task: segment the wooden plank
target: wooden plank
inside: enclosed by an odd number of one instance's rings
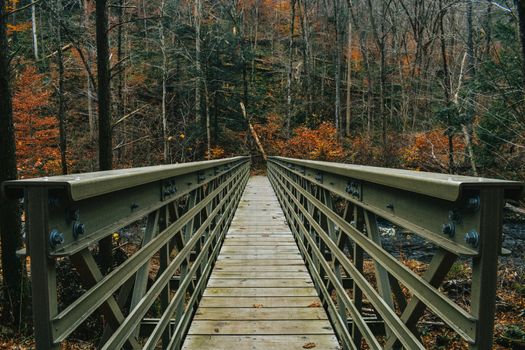
[[[279,272],[277,275],[275,272],[263,271],[246,272],[232,271],[214,271],[211,276],[211,278],[223,278],[221,279],[230,278],[239,278],[262,279],[266,279],[270,278],[277,279],[275,278],[284,279],[310,279],[310,275],[305,272]]]
[[[326,320],[327,318],[326,312],[321,308],[274,308],[260,307],[260,304],[253,304],[257,307],[241,308],[236,307],[232,308],[208,308],[200,307],[195,315],[195,320],[280,320]]]
[[[317,296],[316,290],[311,287],[307,288],[294,287],[292,288],[213,288],[206,288],[203,296],[228,296],[233,297],[256,296],[276,296],[280,297],[295,296],[309,296],[313,297]]]
[[[220,261],[225,260],[284,260],[296,260],[301,259],[300,253],[293,254],[289,253],[282,253],[276,252],[273,254],[262,254],[258,253],[248,254],[221,254],[218,260]]]
[[[340,349],[339,345],[325,311],[315,289],[311,278],[300,254],[293,235],[286,224],[286,219],[266,177],[255,177],[250,179],[215,266],[188,333],[183,349],[301,349],[305,346],[313,346],[318,349]]]
[[[266,242],[268,243],[279,244],[282,242],[287,242],[295,244],[295,242],[292,236],[279,236],[275,237],[265,236],[267,237],[260,236],[252,237],[242,236],[238,236],[236,237],[227,237],[225,240],[225,244],[229,243],[230,242],[248,242],[248,243],[252,242],[257,243],[262,242],[260,243]]]
[[[226,271],[230,272],[234,271],[239,272],[283,272],[306,272],[307,270],[305,266],[299,265],[280,265],[266,266],[256,265],[252,266],[240,265],[232,265],[228,266],[219,267],[215,266],[214,271]]]
[[[250,279],[246,278],[232,279],[225,279],[211,278],[208,283],[208,287],[221,288],[248,288],[246,287],[255,288],[280,288],[303,287],[301,288],[312,287],[313,289],[313,283],[310,278],[300,279],[269,279],[271,278],[263,279]]]
[[[287,242],[265,242],[263,241],[259,242],[255,242],[244,240],[246,241],[231,241],[226,245],[223,246],[250,246],[261,247],[259,246],[273,247],[277,246],[276,243],[280,246],[287,245],[292,246],[296,246],[296,243],[293,241]]]
[[[297,249],[292,246],[283,246],[269,247],[271,248],[265,247],[243,246],[232,246],[226,245],[222,247],[221,254],[231,254],[238,253],[245,254],[256,253],[260,253],[285,252],[298,253]]]
[[[246,266],[253,265],[259,265],[263,264],[268,266],[275,265],[300,265],[298,266],[305,265],[303,261],[299,259],[289,259],[285,260],[277,259],[256,259],[258,260],[250,259],[228,259],[224,260],[219,260],[216,265],[220,267],[224,266],[235,265],[242,265]]]
[[[278,350],[303,349],[308,348],[308,344],[314,344],[313,349],[332,350],[339,350],[340,348],[337,338],[333,335],[295,335],[279,336],[271,335],[263,336],[259,335],[253,336],[215,336],[189,335],[186,339],[183,350],[197,349],[204,350],[270,350]]]
[[[312,297],[312,296],[301,297],[297,296],[287,296],[271,297],[259,296],[255,297],[251,296],[247,297],[242,297],[236,296],[235,298],[229,297],[220,297],[204,296],[200,303],[200,307],[219,307],[217,308],[226,307],[252,307],[255,305],[261,305],[264,307],[277,307],[281,308],[292,307],[310,307],[314,306],[318,307],[322,304],[317,296]]]
[[[248,335],[252,334],[263,335],[279,335],[316,334],[335,334],[328,320],[290,320],[260,321],[204,321],[194,320],[188,334],[193,335],[218,335],[222,334],[229,335]]]

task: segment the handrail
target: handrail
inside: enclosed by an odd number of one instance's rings
[[[28,250],[30,256],[35,334],[37,349],[55,349],[97,309],[103,314],[107,325],[99,347],[103,349],[131,348],[154,349],[161,341],[163,348],[179,348],[203,292],[249,175],[250,157],[237,157],[220,160],[34,179],[5,182],[1,187],[8,196],[23,197],[27,216]],[[146,224],[141,246],[122,263],[105,275],[100,270],[93,256],[98,241],[131,224],[144,219]],[[86,291],[72,303],[58,309],[56,264],[62,258],[68,258],[79,274]],[[155,329],[144,339],[139,339],[141,323],[145,318]],[[152,283],[148,283],[150,276],[150,266],[153,260],[159,260],[159,267]],[[157,302],[160,307],[151,309]]]
[[[505,198],[521,198],[525,186],[518,182],[456,176],[275,157],[270,157],[268,164],[269,177],[336,331],[345,349],[360,349],[362,338],[371,349],[390,349],[402,346],[407,349],[424,349],[417,328],[419,321],[427,309],[455,331],[473,349],[492,349],[498,254],[501,250],[502,215]],[[435,252],[426,272],[422,277],[383,248],[377,218],[382,218],[417,235],[434,245]],[[472,279],[470,309],[463,308],[448,297],[439,288],[453,264],[459,257],[472,260]],[[362,312],[364,299],[372,305],[378,321],[382,321],[386,342],[382,343],[377,340],[377,331]],[[375,277],[374,284],[364,273],[365,257],[373,262]],[[403,286],[409,291],[410,297],[401,291]]]

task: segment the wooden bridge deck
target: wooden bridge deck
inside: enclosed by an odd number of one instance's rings
[[[320,301],[291,232],[286,223],[284,215],[267,177],[257,176],[249,180],[200,304],[183,346],[184,350],[226,349],[230,350],[255,349],[340,349],[339,345],[325,311],[320,305]]]

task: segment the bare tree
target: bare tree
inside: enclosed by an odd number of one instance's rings
[[[111,170],[113,165],[112,148],[111,113],[111,98],[110,83],[111,77],[109,57],[108,24],[108,11],[107,0],[96,0],[96,28],[98,80],[98,105],[99,127],[99,170]],[[113,264],[112,249],[112,237],[109,236],[102,239],[99,243],[102,268],[107,271],[111,269]]]
[[[0,132],[2,136],[0,140],[0,182],[17,179],[17,173],[12,103],[10,80],[10,58],[7,33],[7,0],[0,0]],[[17,201],[8,199],[0,192],[0,227],[2,274],[8,297],[6,301],[10,301],[12,305],[7,305],[7,310],[11,309],[14,321],[18,322],[21,273],[21,263],[15,253],[21,242],[21,233],[20,219]]]
[[[293,41],[296,13],[295,15],[296,4],[296,0],[290,0],[290,24],[289,37],[288,54],[287,77],[287,105],[286,128],[286,133],[289,138],[291,131],[292,103],[292,81],[293,59]]]

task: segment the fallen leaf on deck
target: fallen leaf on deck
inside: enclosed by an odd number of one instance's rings
[[[311,308],[321,307],[321,303],[319,301],[315,301],[313,302],[309,305],[307,306]]]
[[[314,342],[310,342],[303,345],[304,350],[305,349],[311,349],[316,347],[316,344]]]
[[[253,304],[253,307],[256,308],[262,308],[263,306],[263,304]]]

